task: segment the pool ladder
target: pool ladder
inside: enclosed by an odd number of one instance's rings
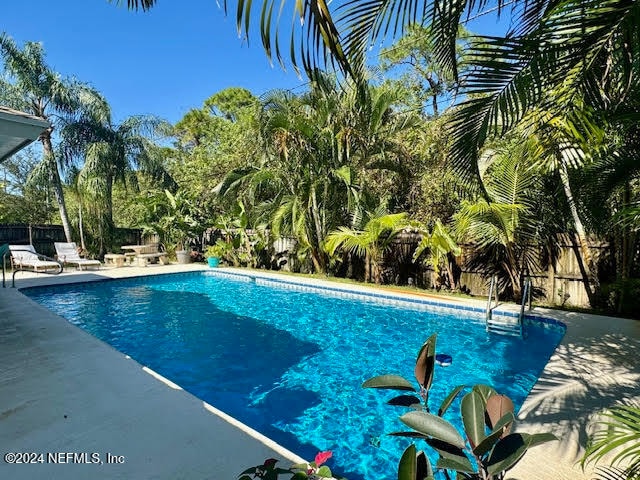
[[[528,302],[528,309],[531,310],[531,281],[528,277],[525,282],[519,313],[516,322],[494,319],[493,316],[493,310],[498,304],[497,280],[497,276],[493,276],[490,284],[489,293],[485,315],[486,325],[486,331],[499,334],[523,337],[523,325],[525,305]],[[495,307],[493,303],[494,292],[495,294]]]

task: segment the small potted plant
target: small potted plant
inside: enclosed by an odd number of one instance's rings
[[[222,259],[229,249],[229,245],[221,240],[217,240],[216,244],[208,246],[205,251],[205,255],[207,258],[208,265],[213,268],[218,267],[221,259]]]

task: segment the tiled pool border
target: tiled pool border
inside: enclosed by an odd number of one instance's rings
[[[342,298],[362,300],[375,300],[383,304],[398,306],[405,306],[418,307],[428,311],[451,313],[470,313],[477,317],[484,319],[485,309],[476,306],[457,304],[429,299],[409,297],[396,294],[367,291],[358,291],[353,289],[322,285],[322,286],[306,282],[302,279],[279,279],[271,277],[262,276],[258,273],[253,272],[249,273],[231,272],[213,269],[204,271],[205,275],[225,277],[237,280],[256,283],[257,285],[270,286],[308,292],[328,292]],[[536,322],[547,328],[551,328],[566,331],[566,325],[561,321],[547,317],[524,313],[525,326]],[[519,313],[498,308],[494,308],[492,316],[506,317],[513,320],[518,318]]]

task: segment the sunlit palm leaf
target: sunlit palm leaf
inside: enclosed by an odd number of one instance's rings
[[[640,407],[625,405],[613,408],[603,414],[603,418],[598,424],[597,429],[591,438],[582,461],[583,466],[593,462],[598,462],[608,457],[611,466],[623,469],[625,478],[632,479],[640,477]]]

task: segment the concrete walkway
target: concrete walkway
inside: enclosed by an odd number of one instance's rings
[[[283,466],[302,459],[170,383],[157,378],[139,364],[22,295],[17,289],[5,288],[0,291],[0,454],[34,452],[43,456],[19,456],[20,460],[42,462],[33,464],[12,464],[0,459],[0,479],[233,479],[246,467],[258,464],[268,457],[282,458]],[[588,479],[575,464],[580,457],[592,417],[604,408],[629,399],[640,400],[640,322],[553,311],[538,310],[542,314],[559,319],[568,325],[567,333],[520,411],[518,428],[523,431],[552,431],[561,441],[532,449],[508,477],[526,480]],[[203,265],[130,267],[77,273],[67,273],[57,276],[18,274],[18,287],[205,269]],[[380,478],[395,478],[395,472],[381,472]]]

